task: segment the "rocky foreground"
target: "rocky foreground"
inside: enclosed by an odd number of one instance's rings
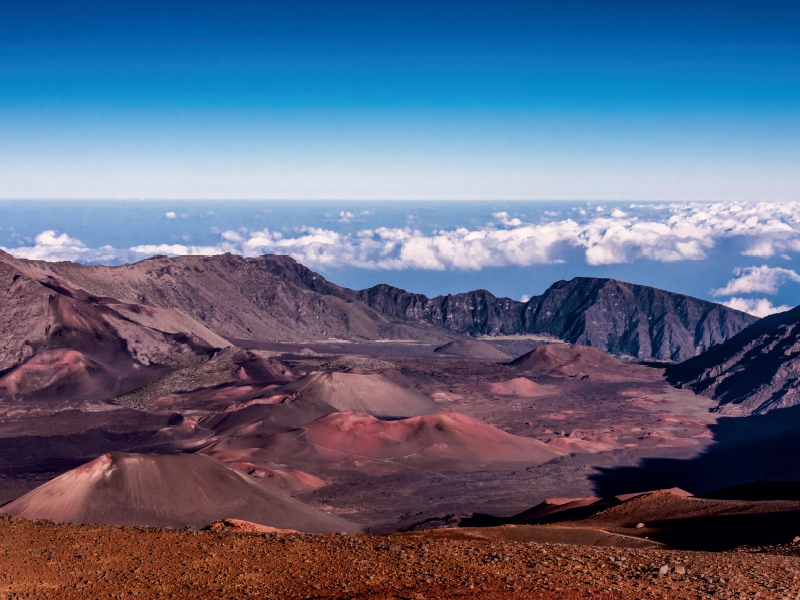
[[[133,598],[453,598],[632,599],[656,597],[673,598],[800,598],[800,560],[789,547],[763,552],[702,553],[653,549],[581,546],[469,538],[464,530],[380,536],[348,535],[305,535],[286,533],[235,533],[228,530],[212,531],[171,530],[99,526],[80,526],[2,519],[0,523],[0,598]]]

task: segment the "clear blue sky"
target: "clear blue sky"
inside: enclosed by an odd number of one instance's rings
[[[0,18],[0,198],[327,198],[779,200],[800,198],[800,2],[619,2],[406,2],[235,2],[123,2],[4,1]]]

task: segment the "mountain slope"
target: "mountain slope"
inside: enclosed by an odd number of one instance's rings
[[[339,518],[316,510],[276,491],[260,482],[209,457],[199,454],[179,454],[165,455],[110,453],[61,475],[2,507],[0,513],[31,519],[46,519],[59,522],[166,527],[204,527],[219,519],[236,518],[278,528],[314,533],[360,531],[358,526]]]
[[[410,339],[445,342],[460,334],[485,335],[544,334],[616,354],[627,354],[641,359],[684,360],[728,339],[757,319],[721,305],[653,288],[606,279],[580,278],[554,283],[545,293],[525,303],[496,297],[486,290],[430,298],[384,284],[358,291],[340,287],[286,256],[271,255],[249,258],[227,254],[216,256],[155,257],[132,264],[115,267],[17,260],[13,263],[37,274],[38,279],[55,278],[91,295],[163,309],[177,309],[202,326],[225,338],[279,341],[303,341],[331,337],[351,339]]]
[[[591,346],[613,354],[624,354],[640,358],[681,361],[701,353],[713,346],[723,342],[756,321],[756,317],[707,301],[646,286],[631,284],[610,279],[588,278],[576,278],[569,281],[560,281],[552,285],[542,296],[532,299],[526,305],[523,319],[525,331],[554,335],[571,343]]]
[[[94,296],[83,290],[71,287],[68,282],[37,270],[24,261],[17,261],[5,253],[0,253],[0,290],[4,294],[0,316],[0,395],[21,398],[47,399],[61,403],[101,397],[109,398],[141,386],[175,366],[209,354],[215,349],[230,345],[227,341],[173,308],[157,308],[107,297]]]
[[[312,372],[276,390],[279,393],[291,393],[299,392],[304,396],[315,398],[341,411],[357,411],[380,417],[399,418],[435,412],[436,407],[431,399],[418,393],[400,386],[378,374],[345,373],[333,372]]]
[[[734,414],[760,414],[776,408],[782,408],[800,404],[800,311],[800,306],[790,311],[765,317],[722,344],[718,345],[701,355],[667,369],[667,380],[679,387],[687,387],[698,393],[714,398],[720,402],[720,412]]]
[[[461,333],[491,335],[506,335],[526,333],[551,335],[571,343],[591,346],[612,354],[624,354],[643,359],[684,360],[726,340],[757,320],[752,316],[718,304],[654,288],[607,279],[577,277],[569,281],[558,281],[542,294],[524,303],[505,298],[498,298],[484,290],[432,298],[384,285],[357,292],[357,299],[388,315],[426,322]]]
[[[286,256],[267,255],[254,258],[225,254],[216,256],[155,257],[135,263],[119,266],[89,266],[72,263],[25,262],[41,272],[59,277],[90,293],[153,306],[177,308],[216,333],[230,339],[252,339],[278,341],[302,341],[332,337],[359,339],[401,338],[447,340],[447,334],[396,322],[354,300],[354,292],[335,285]]]

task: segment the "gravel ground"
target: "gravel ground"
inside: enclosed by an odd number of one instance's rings
[[[585,598],[604,599],[800,598],[800,557],[777,554],[744,552],[714,553],[596,547],[465,538],[458,531],[386,535],[337,535],[263,534],[69,525],[2,519],[0,523],[0,598],[261,598],[318,598],[411,599],[456,598],[576,600]]]

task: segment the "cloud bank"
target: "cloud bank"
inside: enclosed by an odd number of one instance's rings
[[[733,297],[723,303],[725,306],[748,313],[759,318],[773,314],[786,311],[794,308],[787,305],[774,306],[770,300],[765,298],[757,299],[749,299],[737,297]]]
[[[780,286],[787,281],[800,282],[800,276],[793,270],[781,268],[771,268],[763,264],[761,267],[738,268],[734,270],[735,278],[730,280],[726,286],[711,291],[713,296],[720,296],[747,293],[759,293],[776,294]]]
[[[350,267],[378,270],[399,270],[410,269],[476,271],[491,267],[524,266],[562,262],[580,253],[588,265],[609,265],[644,260],[667,262],[706,259],[708,252],[724,239],[737,239],[744,256],[768,256],[789,251],[800,251],[800,203],[682,203],[663,205],[632,205],[611,210],[601,206],[572,209],[566,218],[550,212],[535,220],[498,211],[486,225],[429,230],[410,227],[376,227],[348,231],[353,214],[343,211],[339,216],[340,228],[304,227],[279,231],[268,229],[218,231],[219,241],[210,245],[150,244],[121,249],[111,247],[89,248],[66,233],[45,231],[35,237],[33,245],[7,249],[12,255],[23,258],[117,264],[156,254],[168,255],[238,253],[248,257],[266,253],[288,254],[311,267]],[[742,270],[734,280],[714,294],[723,295],[756,292],[770,293],[782,280],[800,281],[795,271],[754,267]],[[177,216],[171,210],[165,217]]]

